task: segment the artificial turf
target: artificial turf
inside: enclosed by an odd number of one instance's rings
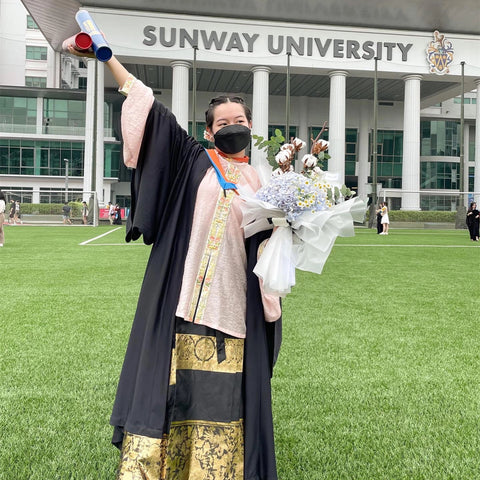
[[[284,301],[284,341],[273,379],[273,399],[279,479],[283,480],[314,479],[445,479],[466,480],[479,479],[480,423],[480,362],[478,314],[478,273],[480,250],[464,231],[416,230],[395,230],[388,236],[377,236],[372,230],[358,229],[356,237],[338,240],[321,276],[297,271],[297,284]],[[108,419],[150,247],[123,244],[123,229],[84,245],[78,244],[110,231],[113,227],[50,227],[6,226],[6,246],[0,249],[2,288],[0,315],[0,480],[113,479],[119,454],[110,444],[111,430]]]

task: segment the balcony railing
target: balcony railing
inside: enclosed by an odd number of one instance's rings
[[[70,136],[85,136],[85,127],[63,126],[42,126],[42,130],[41,133],[45,135]],[[4,123],[0,123],[0,133],[32,134],[36,134],[37,130],[36,125],[8,124]],[[104,128],[104,138],[110,138],[114,136],[112,128]]]

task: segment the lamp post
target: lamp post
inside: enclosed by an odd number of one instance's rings
[[[65,166],[65,202],[68,203],[68,175],[69,159],[64,158]]]

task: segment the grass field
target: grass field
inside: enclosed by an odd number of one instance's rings
[[[480,251],[465,231],[395,230],[388,236],[378,236],[371,230],[359,229],[355,238],[339,239],[321,276],[298,271],[296,287],[284,302],[284,342],[273,380],[273,396],[279,478],[283,480],[395,479],[464,480],[480,479],[480,366],[478,298]],[[123,245],[123,229],[114,231],[112,227],[15,227],[6,227],[6,246],[0,249],[2,289],[0,317],[0,480],[113,479],[118,459],[117,450],[110,445],[111,429],[107,424],[149,250],[142,244]],[[108,235],[80,245],[104,233]]]

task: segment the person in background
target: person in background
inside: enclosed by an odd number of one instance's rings
[[[86,225],[87,225],[88,217],[88,212],[89,214],[88,207],[86,201],[83,201],[82,204],[82,216],[83,224]]]
[[[117,203],[114,208],[113,219],[114,217],[113,224],[116,225],[122,225],[121,212],[121,210],[119,204]]]
[[[17,223],[22,224],[20,208],[20,202],[17,200],[15,203],[15,208],[14,219],[13,219],[15,224]]]
[[[383,227],[383,231],[379,234],[382,235],[388,235],[389,227],[389,222],[388,207],[387,202],[383,202],[381,210],[381,214],[382,218],[381,219],[381,223]]]
[[[71,208],[68,204],[68,202],[65,202],[62,208],[63,225],[64,224],[72,224],[71,218]]]
[[[479,241],[479,212],[476,202],[471,202],[470,206],[467,212],[466,219],[467,226],[469,230],[470,236],[471,241]]]
[[[0,189],[0,247],[3,247],[5,242],[4,231],[5,209],[6,207],[6,199],[4,194]]]
[[[109,214],[109,219],[111,226],[114,222],[115,216],[115,206],[114,204],[109,202],[109,211],[108,216]]]
[[[14,224],[15,210],[15,201],[12,199],[10,203],[9,214],[8,224]]]
[[[377,209],[376,212],[377,230],[377,234],[380,234],[383,230],[383,226],[381,221],[382,219],[382,204],[379,204]]]

